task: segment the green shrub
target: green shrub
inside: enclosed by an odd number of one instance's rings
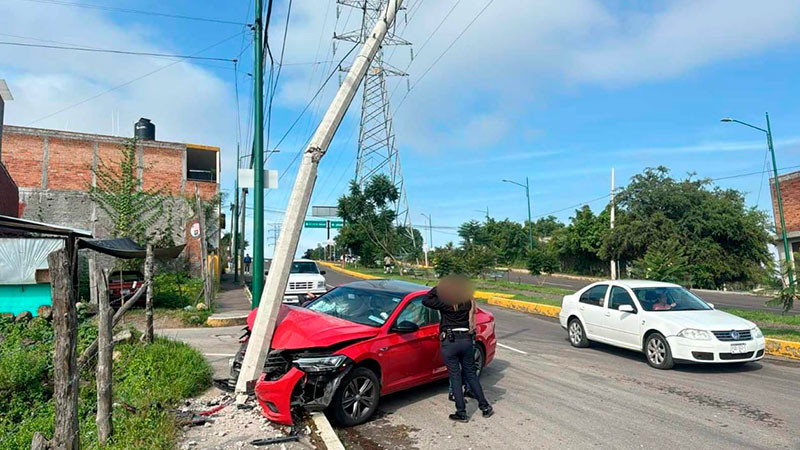
[[[177,272],[175,273],[161,273],[154,276],[154,306],[166,308],[182,308],[193,303],[198,297],[202,289],[203,284],[201,279],[190,277],[187,273]]]

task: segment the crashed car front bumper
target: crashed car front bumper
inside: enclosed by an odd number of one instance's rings
[[[348,359],[346,363],[335,370],[311,373],[306,372],[294,366],[285,374],[276,380],[267,380],[267,374],[262,374],[255,386],[254,391],[257,399],[262,409],[262,415],[274,422],[289,425],[293,423],[291,411],[293,407],[302,407],[309,411],[322,411],[329,406],[342,380],[353,367],[352,361]]]

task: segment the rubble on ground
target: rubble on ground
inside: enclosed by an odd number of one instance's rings
[[[311,441],[311,428],[305,423],[298,423],[296,427],[299,441],[260,446],[255,446],[250,443],[255,440],[289,436],[293,428],[272,423],[262,416],[260,406],[253,400],[249,402],[246,409],[241,409],[236,405],[232,394],[213,388],[197,398],[187,400],[177,412],[179,422],[184,424],[182,428],[182,436],[178,448],[186,450],[197,449],[217,449],[222,450],[261,449],[301,450],[318,448]],[[211,413],[205,416],[199,414],[204,412]]]

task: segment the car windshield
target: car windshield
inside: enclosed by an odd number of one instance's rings
[[[297,274],[319,274],[318,269],[316,263],[307,261],[294,261],[292,265],[290,273]]]
[[[385,323],[402,300],[402,296],[393,293],[344,287],[339,287],[322,296],[308,305],[308,309],[357,323],[376,327],[380,327]]]
[[[637,297],[643,309],[647,311],[683,311],[708,310],[713,309],[701,299],[689,291],[681,287],[648,287],[644,288],[634,288],[633,291]]]

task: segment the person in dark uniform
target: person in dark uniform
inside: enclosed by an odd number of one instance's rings
[[[466,404],[461,386],[464,381],[472,394],[477,400],[484,417],[490,417],[495,412],[486,399],[477,375],[474,358],[475,332],[474,314],[476,306],[472,295],[473,289],[467,278],[462,276],[449,276],[443,278],[424,298],[422,302],[426,307],[438,310],[440,314],[440,332],[441,350],[453,390],[457,411],[448,417],[453,421],[467,422],[469,418],[466,413]]]

